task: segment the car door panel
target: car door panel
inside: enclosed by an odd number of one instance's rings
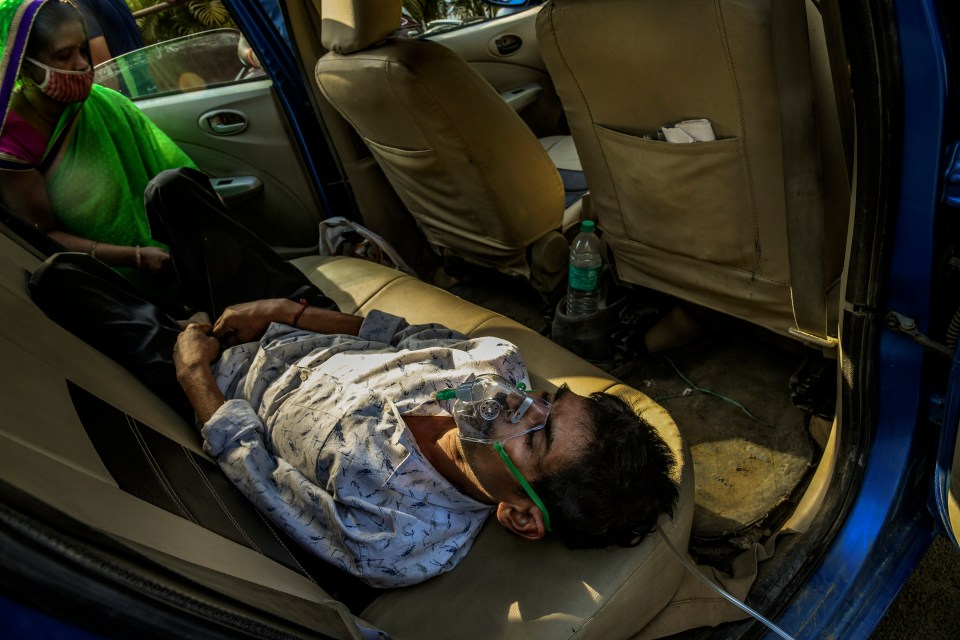
[[[321,217],[309,179],[286,127],[269,80],[265,79],[188,93],[140,100],[136,103],[149,118],[178,144],[202,169],[215,178],[254,177],[263,182],[260,194],[238,203],[230,210],[239,220],[272,246],[287,249],[311,247],[316,243],[317,225]],[[241,115],[246,124],[242,131],[220,135],[213,132],[202,118],[208,114],[224,112]]]
[[[473,24],[457,29],[443,32],[428,39],[454,50],[470,63],[499,91],[511,88],[514,82],[524,83],[539,80],[546,75],[546,69],[538,48],[535,27],[537,9]],[[496,42],[508,37],[518,38],[521,43],[518,49],[507,54],[499,53]]]
[[[287,255],[299,255],[316,247],[322,207],[293,134],[289,127],[271,81],[238,30],[225,28],[206,31],[156,43],[103,63],[96,68],[96,81],[119,90],[133,100],[135,105],[188,154],[201,169],[210,175],[233,215],[265,241]]]
[[[542,88],[537,100],[523,106],[519,113],[539,137],[567,133],[561,105],[542,59],[537,42],[535,23],[540,8],[536,7],[527,11],[472,24],[428,38],[457,52],[500,93],[506,94],[521,87],[535,85]],[[505,53],[501,51],[504,44],[510,44]]]

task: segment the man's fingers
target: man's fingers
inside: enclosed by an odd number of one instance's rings
[[[212,331],[213,335],[218,338],[221,338],[228,333],[232,333],[237,330],[231,326],[225,315],[221,315],[214,324]]]
[[[210,335],[213,331],[213,326],[208,323],[200,323],[194,322],[189,324],[188,323],[186,330],[189,331],[198,331],[206,335]]]
[[[239,343],[238,330],[223,320],[222,316],[213,327],[211,335],[219,341],[222,346],[233,346]]]

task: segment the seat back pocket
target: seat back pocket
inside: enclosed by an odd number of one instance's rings
[[[683,144],[665,142],[623,133],[595,125],[595,129],[608,166],[621,168],[611,175],[626,235],[630,240],[664,251],[706,261],[747,269],[755,268],[755,254],[758,235],[754,201],[747,175],[743,146],[739,138]]]

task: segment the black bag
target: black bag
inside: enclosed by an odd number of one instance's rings
[[[269,298],[305,299],[310,306],[338,311],[338,307],[301,272],[228,215],[206,176],[193,168],[164,171],[152,180],[145,191],[145,204],[154,239],[168,244],[185,309],[207,312],[214,321],[228,305]],[[31,276],[29,286],[34,302],[54,321],[125,367],[177,411],[192,420],[193,413],[176,379],[172,351],[181,329],[177,319],[152,301],[150,296],[107,265],[84,253],[56,253],[46,260]]]
[[[33,300],[52,320],[123,366],[188,420],[192,421],[193,412],[177,380],[172,358],[173,348],[181,329],[177,321],[160,308],[144,298],[134,285],[107,265],[84,253],[57,253],[42,263],[31,276],[28,285]]]

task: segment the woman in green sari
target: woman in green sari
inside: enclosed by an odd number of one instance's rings
[[[152,238],[144,208],[144,189],[152,178],[163,170],[196,165],[127,98],[109,89],[94,84],[85,24],[77,8],[67,0],[0,0],[0,106],[3,110],[0,126],[0,200],[12,211],[69,251],[87,253],[116,268],[134,282],[171,269],[167,247]]]

